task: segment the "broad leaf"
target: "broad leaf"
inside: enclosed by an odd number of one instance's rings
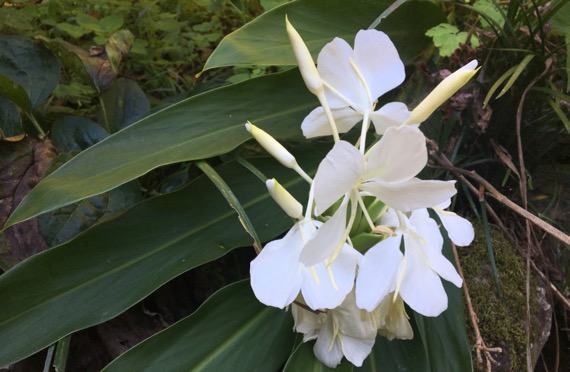
[[[100,126],[96,123],[83,117],[67,116],[62,118],[57,119],[52,126],[52,139],[59,153],[78,152],[84,150],[107,137],[109,134]]]
[[[414,329],[414,338],[411,340],[394,340],[390,341],[384,337],[377,337],[376,341],[371,354],[364,362],[362,367],[356,370],[365,372],[388,371],[401,371],[426,372],[430,371],[423,350],[423,345],[421,337],[412,321],[412,325]],[[438,372],[444,370],[434,370],[431,372]]]
[[[193,314],[131,349],[107,366],[104,370],[109,372],[130,370],[143,371],[207,370],[229,371],[237,369],[243,371],[277,371],[286,360],[294,340],[292,317],[286,311],[268,307],[260,303],[255,297],[250,286],[249,279],[223,288],[211,297]]]
[[[300,33],[315,59],[322,47],[336,37],[342,38],[352,44],[356,33],[362,29],[366,29],[394,1],[390,0],[375,1],[371,0],[355,1],[333,0],[311,0],[291,2],[273,9],[257,18],[243,27],[224,38],[206,63],[204,70],[226,66],[277,65],[297,65],[285,28],[285,14]],[[439,7],[427,2],[410,2],[402,5],[380,23],[378,29],[386,32],[395,44],[403,60],[408,63],[424,51],[430,44],[430,40],[424,34],[430,28],[446,20]]]
[[[252,239],[243,229],[236,214],[212,183],[204,176],[179,191],[144,201],[118,217],[95,226],[71,241],[28,259],[0,276],[0,339],[11,341],[3,344],[0,356],[0,367],[15,362],[51,344],[70,333],[110,319],[142,299],[167,281],[192,268],[222,256],[235,247],[251,245]],[[242,203],[262,241],[272,238],[292,225],[292,221],[280,209],[268,194],[264,183],[244,168],[232,162],[216,168]],[[265,158],[253,163],[269,176],[277,178],[296,195],[306,195],[308,190],[306,182],[282,167],[274,160]],[[315,172],[317,160],[305,159],[304,155],[299,159],[307,172]],[[315,149],[311,148],[308,156],[315,155]],[[325,154],[326,150],[318,152],[316,158]]]
[[[316,101],[306,90],[297,70],[266,76],[227,87],[217,89],[190,98],[152,115],[148,116],[81,153],[38,184],[10,217],[6,227],[40,214],[102,192],[129,181],[159,166],[177,162],[211,157],[228,152],[250,138],[244,127],[245,122],[249,120],[278,138],[299,138],[301,120],[317,105]]]
[[[108,127],[110,133],[114,133],[142,118],[150,109],[150,104],[144,93],[140,87],[135,81],[122,78],[120,78],[111,85],[109,89],[101,97],[105,110],[101,116],[105,116],[100,121]]]
[[[21,139],[24,134],[23,132],[22,119],[19,112],[18,108],[13,102],[8,99],[4,97],[0,96],[0,140],[13,138],[15,135],[17,140]]]
[[[0,39],[0,75],[4,76],[21,87],[27,94],[32,110],[40,104],[51,94],[59,82],[59,66],[57,60],[51,52],[39,45],[27,39],[17,36],[2,36]],[[19,102],[14,102],[21,107]],[[0,85],[5,84],[1,81]]]

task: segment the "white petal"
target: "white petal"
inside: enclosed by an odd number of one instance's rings
[[[332,317],[329,315],[318,337],[313,349],[315,356],[325,365],[330,368],[335,368],[341,361],[343,357],[342,349],[339,341],[334,333]]]
[[[464,218],[452,212],[442,210],[438,208],[434,208],[448,234],[451,241],[458,246],[466,246],[470,245],[474,238],[474,230],[472,224]]]
[[[407,126],[405,127],[392,127],[387,129],[384,135],[379,142],[374,145],[366,154],[366,178],[372,178],[375,180],[383,182],[401,182],[406,181],[417,175],[426,165],[428,156],[425,137],[419,129],[413,127]]]
[[[363,362],[368,356],[371,352],[375,342],[375,337],[369,339],[365,339],[355,338],[345,335],[341,335],[341,341],[342,351],[347,360],[357,367],[361,367]]]
[[[345,141],[338,141],[320,164],[314,179],[315,195],[315,214],[319,215],[324,212],[341,197],[352,189],[359,181],[364,172],[365,165],[364,158],[360,152],[352,145]]]
[[[325,264],[321,263],[305,270],[303,274],[303,282],[301,290],[306,303],[312,310],[323,309],[333,309],[339,306],[345,299],[354,286],[354,281],[356,274],[356,269],[357,263],[360,257],[358,252],[347,245],[341,252],[328,271]]]
[[[460,277],[452,263],[444,256],[440,254],[428,258],[431,266],[434,271],[442,278],[452,283],[459,288],[462,286],[462,278]]]
[[[391,227],[397,227],[401,224],[400,223],[397,213],[393,208],[389,208],[382,216],[381,221],[381,225]]]
[[[400,58],[394,45],[385,33],[375,30],[360,30],[355,37],[354,54],[354,60],[361,72],[369,87],[373,100],[401,84],[405,78],[405,72],[404,65]]]
[[[418,246],[430,266],[440,277],[453,283],[460,288],[462,284],[462,280],[455,268],[442,253],[443,239],[439,228],[436,222],[429,215],[426,209],[414,211],[410,220],[417,232],[424,238]]]
[[[250,264],[251,285],[254,292],[259,301],[269,306],[283,308],[293,302],[300,290],[302,279],[302,266],[299,262],[299,255],[303,246],[298,229],[298,225],[295,225],[288,235],[282,239],[276,240],[269,243],[264,247],[260,253]]]
[[[338,108],[350,106],[362,106],[366,107],[370,105],[366,94],[354,69],[350,64],[350,60],[353,56],[353,50],[347,42],[336,37],[333,41],[325,45],[318,56],[317,63],[317,68],[322,80],[341,93],[349,102],[342,99],[328,89],[325,89],[326,97],[329,105],[333,108]]]
[[[408,235],[404,236],[406,249],[405,258],[406,262],[404,275],[400,289],[400,294],[404,301],[415,311],[425,316],[437,316],[447,309],[448,303],[447,295],[441,282],[439,275],[434,272],[422,255],[421,248],[417,240]]]
[[[406,104],[399,102],[392,102],[383,106],[378,110],[371,113],[370,117],[375,127],[376,132],[383,135],[387,128],[394,126],[398,126],[405,122],[408,118],[411,112],[407,108]]]
[[[325,314],[317,314],[310,311],[294,304],[291,308],[291,310],[294,320],[294,330],[299,333],[303,333],[303,342],[305,342],[317,338],[318,335],[324,323],[324,320],[326,316]]]
[[[300,255],[299,260],[307,267],[323,262],[326,259],[330,258],[340,245],[345,243],[342,240],[346,227],[347,202],[343,202],[332,217],[318,229],[316,235],[310,240],[306,242],[305,246]]]
[[[312,138],[322,136],[327,136],[332,135],[332,133],[330,125],[322,107],[317,107],[305,118],[301,126],[303,134],[306,138]],[[363,116],[349,107],[344,107],[346,108],[333,109],[332,113],[339,133],[346,133],[355,126],[358,122],[362,120]]]
[[[421,180],[417,178],[413,178],[408,181],[400,183],[389,183],[369,182],[361,184],[361,189],[369,192],[377,197],[388,206],[403,212],[408,212],[417,209],[429,207],[437,204],[455,195],[456,191],[454,185],[455,181],[447,181]]]
[[[377,244],[366,253],[360,263],[359,270],[356,282],[356,303],[359,308],[372,312],[390,292],[394,291],[397,277],[397,270],[403,257],[400,251],[400,245],[402,236],[399,234],[395,237],[390,237]]]

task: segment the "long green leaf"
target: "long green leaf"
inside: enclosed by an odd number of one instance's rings
[[[294,338],[292,316],[285,311],[265,306],[256,299],[252,291],[248,280],[224,287],[211,297],[193,314],[143,342],[119,357],[103,370],[107,372],[136,371],[174,371],[178,370],[195,371],[277,371],[285,361],[293,344]]]
[[[445,371],[463,371],[467,372],[473,370],[469,341],[467,337],[463,309],[463,303],[461,293],[461,289],[442,279],[448,298],[448,309],[437,317],[424,317],[414,312],[414,317],[419,331],[417,336],[421,337],[430,370],[434,372]],[[446,233],[442,229],[442,233],[445,237],[443,251],[444,255],[453,263],[453,257],[451,251],[451,245]]]
[[[169,280],[192,268],[220,257],[236,247],[251,245],[251,238],[243,229],[235,213],[207,178],[203,177],[179,191],[142,202],[125,213],[107,222],[97,225],[69,242],[30,258],[0,276],[0,340],[5,340],[0,351],[0,367],[15,362],[55,342],[67,334],[108,320],[130,307]],[[265,185],[246,169],[233,162],[217,168],[218,173],[223,177],[242,203],[262,241],[272,238],[290,226],[292,222],[268,195]],[[270,177],[276,177],[301,200],[308,192],[306,183],[293,172],[278,165],[274,159],[263,158],[252,162]],[[313,173],[325,151],[313,148],[309,152],[316,160],[307,159],[306,154],[297,157],[307,172]]]
[[[244,128],[245,121],[251,120],[274,136],[280,138],[301,137],[300,122],[318,103],[306,90],[297,70],[284,73],[267,76],[212,91],[190,98],[157,113],[149,116],[100,142],[80,154],[39,183],[11,215],[5,227],[90,196],[102,193],[144,174],[150,170],[162,165],[183,161],[207,158],[228,152],[251,137]]]
[[[285,14],[302,36],[312,55],[316,57],[321,48],[336,37],[343,38],[352,44],[358,30],[365,29],[387,8],[392,4],[392,0],[375,1],[371,0],[352,1],[338,0],[311,0],[307,1],[295,1],[273,9],[267,12],[245,26],[225,37],[206,63],[204,70],[226,66],[275,65],[297,65],[285,28]],[[404,61],[409,62],[423,52],[432,42],[424,34],[430,28],[446,20],[438,6],[426,2],[410,2],[402,5],[380,23],[379,29],[384,31],[391,37]]]

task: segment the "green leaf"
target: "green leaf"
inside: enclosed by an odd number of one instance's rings
[[[285,14],[300,33],[315,59],[322,47],[337,37],[346,39],[351,45],[358,30],[367,28],[393,1],[389,0],[376,1],[366,0],[349,2],[341,0],[293,1],[267,12],[238,30],[225,37],[207,61],[204,70],[226,66],[272,65],[280,66],[297,64],[291,48],[285,28]],[[381,22],[379,29],[386,32],[395,44],[403,60],[408,63],[429,46],[429,38],[425,37],[426,30],[446,20],[438,6],[425,2],[410,2],[402,5],[388,17]]]
[[[109,131],[113,133],[118,131],[133,123],[140,118],[150,110],[150,104],[144,93],[138,84],[134,81],[122,78],[120,78],[113,83],[109,89],[101,97],[105,111],[102,115],[106,114],[106,122],[109,127]]]
[[[40,35],[35,38],[40,42],[56,56],[65,68],[71,70],[75,76],[78,76],[82,82],[87,83],[96,88],[96,86],[88,73],[86,67],[78,55],[86,52],[74,45],[60,39],[49,39]]]
[[[493,0],[478,0],[473,4],[473,8],[480,13],[483,14],[493,22],[498,25],[502,28],[505,23],[505,19],[503,15],[497,6],[497,2]],[[482,27],[488,29],[492,27],[487,20],[483,17],[479,15],[479,19]]]
[[[414,312],[414,316],[419,332],[414,335],[422,338],[426,357],[431,371],[473,371],[469,339],[467,337],[463,309],[463,303],[461,293],[461,289],[446,281],[442,280],[446,292],[448,296],[448,309],[437,317],[424,317]],[[444,236],[444,243],[443,252],[447,259],[454,263],[450,242],[445,231],[441,229]]]
[[[376,338],[376,342],[369,357],[364,362],[362,367],[355,370],[365,372],[388,371],[397,371],[430,372],[423,350],[423,346],[421,337],[418,333],[414,323],[411,321],[414,331],[414,338],[411,340],[394,340],[390,341],[386,338],[380,336]],[[434,370],[431,372],[438,372],[446,370]]]
[[[45,101],[53,91],[59,82],[59,65],[57,60],[51,52],[43,47],[25,38],[18,36],[0,36],[0,74],[7,78],[22,88],[27,94],[29,101],[29,105],[20,99],[15,103],[28,113]],[[6,81],[2,81],[0,86],[6,85]]]
[[[124,20],[122,14],[111,14],[99,20],[99,25],[104,33],[109,34],[117,31],[123,26]]]
[[[90,15],[83,13],[79,13],[76,17],[76,21],[78,25],[87,30],[98,33],[102,31],[102,29],[100,25],[99,26],[99,21],[94,17]]]
[[[445,57],[451,56],[459,47],[461,43],[467,43],[469,36],[467,32],[459,32],[459,29],[455,26],[447,23],[443,23],[429,29],[426,33],[426,35],[432,37],[434,45],[439,49],[440,56]]]
[[[121,30],[111,35],[105,44],[105,50],[113,71],[116,75],[119,71],[119,66],[123,58],[127,56],[134,42],[134,35],[130,31],[126,30]]]
[[[64,22],[65,23],[57,23],[56,28],[66,33],[73,38],[78,39],[82,37],[86,34],[91,32],[89,29]]]
[[[123,354],[103,370],[108,372],[132,370],[141,371],[207,370],[229,371],[233,370],[248,371],[277,371],[285,361],[292,347],[294,339],[292,316],[286,311],[268,307],[260,303],[255,297],[248,280],[227,286],[213,295],[193,314],[150,338]]]
[[[23,131],[22,120],[17,106],[11,101],[4,97],[0,96],[0,140],[7,138],[23,135]]]
[[[212,182],[236,212],[241,223],[246,232],[252,237],[254,249],[258,252],[262,249],[262,244],[254,227],[249,217],[241,204],[231,189],[219,174],[205,161],[198,161],[194,163]]]
[[[560,8],[552,17],[552,27],[555,32],[565,36],[566,52],[566,61],[567,81],[566,92],[570,91],[570,3],[568,2]]]
[[[301,138],[300,122],[317,104],[315,98],[307,92],[298,71],[293,70],[283,73],[261,77],[227,87],[217,89],[190,98],[147,117],[115,134],[83,152],[40,182],[22,202],[10,217],[5,227],[93,195],[99,194],[139,176],[158,166],[183,161],[207,158],[228,152],[250,138],[244,127],[245,121],[250,120],[277,138]]]
[[[11,101],[19,107],[23,111],[27,113],[31,113],[32,111],[31,103],[28,96],[27,92],[19,85],[11,80],[7,76],[0,75],[0,94]]]
[[[58,245],[70,240],[79,233],[96,224],[105,221],[114,216],[126,210],[142,200],[140,186],[137,181],[132,181],[105,193],[88,198],[81,201],[47,213],[39,216],[39,224],[40,230],[48,246],[53,246]]]
[[[299,345],[290,357],[285,365],[284,372],[294,372],[298,371],[309,372],[351,372],[354,368],[352,364],[345,359],[341,363],[337,368],[329,368],[320,362],[315,356],[313,350],[314,342],[307,342]]]
[[[509,90],[519,77],[526,67],[535,56],[534,54],[527,54],[523,59],[520,64],[518,64],[507,82],[499,94],[497,95],[496,99],[500,98],[502,96]]]
[[[197,266],[218,258],[237,247],[250,245],[252,239],[243,229],[234,211],[206,177],[201,177],[181,190],[145,201],[107,222],[95,226],[69,242],[32,257],[0,276],[0,292],[3,296],[0,305],[0,339],[11,341],[3,344],[0,356],[0,366],[10,364],[50,345],[70,333],[108,320],[130,307],[172,278]],[[243,205],[262,241],[272,238],[292,225],[291,219],[285,215],[268,194],[264,183],[244,168],[233,162],[218,167],[217,171],[226,181]],[[277,177],[292,193],[306,196],[308,189],[305,181],[291,171],[282,167],[273,159],[263,158],[251,162],[269,176]],[[314,172],[324,151],[313,146],[306,156],[297,156],[307,172]]]
[[[52,139],[59,153],[64,153],[79,152],[86,149],[105,138],[109,135],[103,128],[96,123],[88,119],[81,117],[68,116],[57,119],[52,126]]]

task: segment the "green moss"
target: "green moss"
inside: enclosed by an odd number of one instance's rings
[[[526,333],[525,329],[526,311],[526,264],[498,229],[491,228],[491,239],[495,257],[501,292],[500,296],[497,292],[485,240],[485,233],[482,226],[475,226],[476,234],[476,239],[470,247],[458,248],[461,263],[482,337],[488,347],[501,347],[504,352],[491,354],[499,363],[492,370],[502,370],[507,371],[524,369],[526,350]],[[531,311],[534,315],[537,311],[535,291],[531,290]],[[466,308],[466,320],[471,339],[475,339],[469,315]],[[537,288],[537,280],[531,275],[531,289]],[[484,370],[483,366],[474,363],[475,370]],[[472,356],[475,358],[475,349]]]

